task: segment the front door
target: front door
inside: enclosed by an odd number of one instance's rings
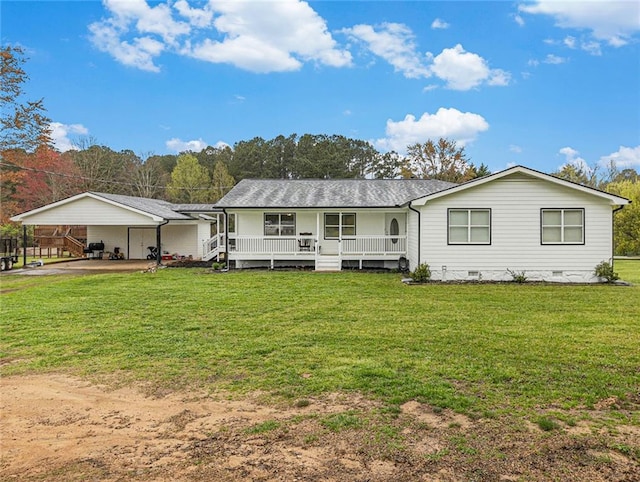
[[[324,226],[322,236],[322,249],[321,254],[325,254],[334,255],[340,253],[340,239],[344,237],[354,237],[356,234],[356,213],[334,212],[326,212],[324,215]]]
[[[387,213],[385,217],[385,234],[391,237],[386,240],[385,245],[386,250],[394,252],[398,250],[403,243],[400,239],[393,236],[404,236],[406,233],[406,218],[404,213]]]

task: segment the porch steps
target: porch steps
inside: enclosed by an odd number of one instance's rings
[[[315,271],[341,271],[341,260],[339,256],[335,256],[321,255],[316,260],[315,267]]]

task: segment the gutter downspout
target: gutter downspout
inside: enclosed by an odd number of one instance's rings
[[[612,247],[611,260],[611,264],[612,270],[614,267],[614,263],[615,243],[615,238],[614,219],[615,213],[620,210],[623,209],[624,205],[620,205],[620,206],[612,211]]]
[[[158,266],[162,265],[161,260],[162,260],[161,239],[161,227],[168,224],[170,220],[166,220],[165,222],[158,225],[157,224],[156,231],[156,243],[157,247],[156,262]]]
[[[228,255],[229,244],[228,227],[228,214],[225,208],[221,208],[224,216],[224,223],[225,227],[224,234],[224,243],[225,247],[224,252],[224,258],[226,265],[227,270],[230,270],[230,261]],[[237,214],[236,217],[237,220]],[[219,256],[218,259],[219,261]]]
[[[418,214],[418,227],[417,231],[418,235],[417,240],[418,245],[417,248],[418,259],[417,262],[417,266],[419,266],[421,262],[420,252],[421,250],[421,213],[420,211],[415,209],[412,205],[410,200],[408,206],[410,210]]]

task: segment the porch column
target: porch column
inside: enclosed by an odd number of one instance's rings
[[[316,216],[316,225],[317,223],[316,230],[316,236],[317,242],[315,247],[316,255],[316,256],[319,255],[320,243],[320,217],[321,213],[317,211]]]
[[[23,224],[23,244],[22,242],[23,248],[23,267],[26,267],[27,261],[27,226]]]

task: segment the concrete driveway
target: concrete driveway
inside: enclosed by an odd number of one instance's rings
[[[71,260],[63,262],[52,263],[33,268],[29,267],[2,272],[4,276],[5,274],[24,275],[42,275],[65,274],[93,274],[107,272],[132,272],[145,270],[152,266],[155,266],[155,262],[146,260],[106,260],[82,259],[80,260]]]

